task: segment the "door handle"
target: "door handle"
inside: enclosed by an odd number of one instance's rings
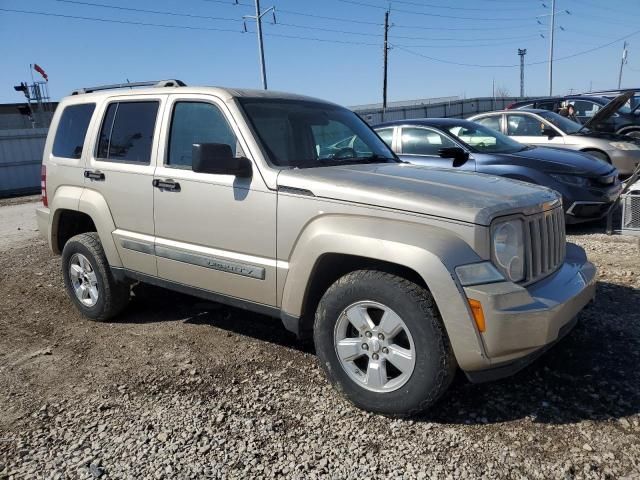
[[[175,191],[177,192],[181,190],[179,183],[171,179],[163,180],[158,179],[154,179],[152,183],[153,186],[162,190]]]
[[[96,171],[85,170],[84,173],[84,177],[93,180],[100,181],[104,181],[105,177],[104,173],[96,170]]]

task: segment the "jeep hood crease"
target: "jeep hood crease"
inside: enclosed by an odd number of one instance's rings
[[[511,213],[533,214],[556,206],[559,198],[553,190],[491,175],[424,167],[406,164],[364,164],[300,169],[282,170],[278,176],[278,187],[310,190],[317,197],[350,202],[445,218],[488,226],[494,217]]]

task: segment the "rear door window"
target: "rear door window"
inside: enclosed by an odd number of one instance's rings
[[[475,120],[475,122],[499,132],[501,132],[500,120],[501,116],[498,115],[494,116],[486,117]]]
[[[95,103],[82,104],[72,105],[65,107],[59,121],[54,141],[52,152],[54,156],[59,157],[75,159],[81,159],[85,138],[92,115],[95,109]]]
[[[393,128],[383,128],[385,129],[376,130],[377,133],[380,137],[390,148],[392,147],[393,133]]]
[[[156,101],[112,102],[108,107],[101,128],[97,153],[97,157],[101,160],[149,164],[159,102]]]

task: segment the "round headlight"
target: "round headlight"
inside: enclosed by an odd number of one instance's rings
[[[494,258],[500,270],[506,275],[508,279],[514,282],[521,281],[524,277],[525,269],[523,231],[523,222],[520,220],[511,220],[499,224],[495,227],[493,235],[493,242]]]

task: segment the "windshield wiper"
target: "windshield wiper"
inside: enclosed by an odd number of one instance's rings
[[[338,165],[349,163],[390,163],[388,162],[399,163],[401,160],[391,157],[387,157],[377,154],[373,154],[368,156],[353,157],[341,158],[319,158],[318,160],[324,164],[327,163],[334,163]]]

